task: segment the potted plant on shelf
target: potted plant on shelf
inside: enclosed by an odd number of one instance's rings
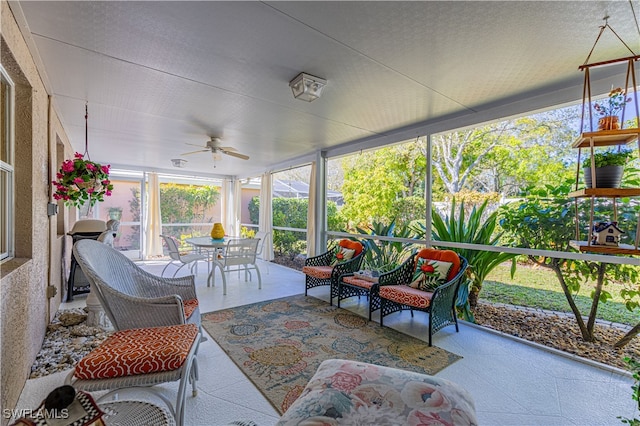
[[[631,155],[631,151],[627,150],[621,150],[617,151],[607,151],[598,153],[594,153],[595,170],[596,188],[620,188],[625,164]],[[586,188],[592,188],[591,158],[587,158],[582,162],[585,184]]]
[[[621,128],[621,126],[618,115],[623,109],[625,104],[631,101],[631,98],[627,98],[625,91],[619,87],[610,91],[606,100],[602,102],[594,104],[594,109],[597,114],[601,116],[598,122],[598,130],[617,130]]]

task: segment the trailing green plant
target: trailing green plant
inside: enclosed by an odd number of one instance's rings
[[[599,168],[607,166],[624,166],[627,162],[631,155],[631,151],[627,150],[613,151],[609,150],[609,151],[594,153],[595,168]],[[583,161],[582,166],[584,168],[591,168],[591,159],[592,158],[588,157]]]
[[[436,210],[432,210],[432,240],[437,241],[443,241],[493,246],[497,246],[503,234],[496,231],[497,225],[497,212],[487,213],[485,211],[489,200],[485,200],[479,207],[474,207],[466,218],[464,202],[459,204],[460,209],[456,210],[456,201],[454,197],[451,206],[450,214],[442,218]],[[512,275],[515,271],[517,255],[510,253],[472,249],[453,248],[458,254],[466,258],[469,264],[467,271],[471,286],[461,286],[458,303],[466,319],[473,321],[473,317],[468,307],[475,307],[486,276],[497,266],[508,260],[512,260]],[[466,289],[468,289],[468,303],[464,300],[467,296]]]
[[[376,270],[382,272],[387,272],[392,270],[398,266],[412,254],[416,251],[413,243],[381,240],[363,239],[362,242],[367,249],[364,258],[364,267],[367,269]],[[395,218],[388,226],[382,222],[373,222],[368,229],[356,228],[359,234],[375,236],[393,237],[406,239],[415,238],[414,232],[407,226],[396,226]]]
[[[628,365],[633,372],[633,378],[635,379],[635,383],[630,387],[633,391],[632,395],[632,399],[637,402],[638,408],[640,410],[640,363],[634,359],[629,357],[625,357],[624,360]],[[636,418],[631,419],[626,417],[618,416],[617,418],[621,420],[622,423],[627,424],[634,426],[640,426],[640,419]]]

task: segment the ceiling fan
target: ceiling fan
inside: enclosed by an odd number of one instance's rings
[[[181,154],[182,155],[189,155],[202,152],[210,152],[214,155],[214,160],[218,160],[221,158],[221,154],[223,154],[238,158],[245,160],[248,160],[250,157],[244,154],[239,153],[235,148],[221,146],[222,139],[218,137],[211,137],[206,143],[206,144],[202,149]],[[194,146],[199,146],[201,145],[187,144]]]

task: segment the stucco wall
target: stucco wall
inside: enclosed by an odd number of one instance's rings
[[[50,256],[59,256],[62,249],[62,239],[56,238],[57,218],[47,217],[47,203],[51,199],[49,182],[58,162],[53,135],[68,145],[68,141],[50,104],[48,95],[10,7],[6,1],[0,0],[1,55],[0,60],[16,85],[16,148],[15,153],[16,209],[15,236],[16,258],[0,264],[0,411],[14,408],[42,342],[49,319],[59,304],[60,295],[53,299],[50,306],[45,290],[50,283],[60,289],[60,272],[49,268]],[[2,418],[1,423],[6,424],[8,419]]]

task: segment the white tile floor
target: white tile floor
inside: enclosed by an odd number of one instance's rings
[[[613,371],[599,368],[490,332],[478,327],[462,323],[458,334],[451,325],[434,336],[434,344],[464,357],[436,375],[459,383],[474,396],[480,425],[621,425],[616,416],[632,417],[640,415],[631,396],[632,377]],[[198,357],[200,375],[198,397],[187,397],[186,425],[224,425],[235,420],[252,420],[261,426],[274,425],[279,414],[217,345],[212,338],[201,344]],[[206,312],[303,293],[304,289],[304,276],[298,272],[272,264],[267,275],[264,264],[262,268],[263,289],[258,291],[256,282],[245,282],[232,273],[228,282],[228,294],[223,297],[221,282],[215,287],[206,288],[206,268],[201,266],[197,281],[201,312]],[[50,390],[63,383],[66,371],[39,379],[27,381],[17,408],[35,408]],[[417,312],[412,320],[408,312],[394,314],[385,319],[385,325],[419,338],[426,338],[426,316]],[[343,302],[343,307],[365,314],[366,303],[353,298]],[[328,301],[328,286],[310,290],[309,294]],[[163,263],[146,262],[145,268],[154,273],[160,273]],[[176,386],[162,386],[162,393],[173,400]],[[70,304],[63,304],[62,308],[84,306],[84,300],[82,296]]]

